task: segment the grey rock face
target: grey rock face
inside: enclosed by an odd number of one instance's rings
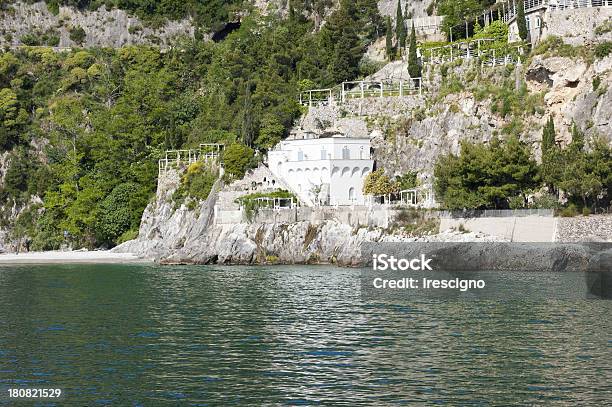
[[[194,26],[190,20],[174,21],[169,21],[159,29],[148,28],[141,20],[136,17],[128,15],[125,11],[116,9],[108,10],[102,7],[95,11],[84,12],[68,7],[61,7],[58,16],[51,13],[44,2],[29,4],[19,2],[12,5],[12,11],[5,11],[0,21],[0,31],[5,33],[0,39],[3,45],[21,45],[21,37],[37,30],[55,30],[59,33],[60,39],[59,47],[71,47],[78,46],[70,38],[70,28],[75,27],[82,27],[86,34],[86,38],[82,46],[89,47],[120,47],[128,45],[142,44],[166,46],[170,46],[173,39],[183,36],[193,38],[195,31]],[[13,38],[9,41],[7,37],[8,33]]]
[[[596,35],[596,28],[612,19],[612,9],[605,7],[601,8],[587,8],[573,9],[562,11],[548,12],[545,17],[546,23],[543,28],[542,34],[543,38],[550,36],[562,37],[564,42],[573,45],[583,45],[612,40],[612,32]]]
[[[158,184],[158,189],[155,201],[147,206],[142,217],[138,238],[118,246],[112,250],[118,253],[136,253],[144,258],[159,259],[180,248],[188,241],[201,235],[208,227],[212,219],[214,208],[222,182],[218,180],[215,184],[207,200],[200,203],[195,210],[190,210],[184,203],[176,209],[172,196],[180,181],[180,171],[170,170],[161,175]]]

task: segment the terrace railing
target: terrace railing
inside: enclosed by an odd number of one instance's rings
[[[592,7],[612,7],[612,0],[549,0],[548,8],[552,11],[560,11],[568,9],[572,9]]]
[[[380,97],[378,98],[389,97],[401,97],[413,95],[420,95],[423,93],[422,78],[410,78],[412,79],[393,81],[361,81],[343,82],[341,86],[341,101],[346,102],[347,100],[369,98]]]
[[[530,13],[539,9],[547,9],[551,11],[560,11],[569,9],[573,9],[593,7],[612,7],[612,0],[524,0],[524,5],[525,13]],[[502,13],[502,20],[506,23],[511,23],[516,18],[517,10],[517,0],[512,0],[501,3]]]
[[[159,174],[165,172],[169,169],[177,169],[186,167],[197,162],[211,162],[219,160],[224,146],[221,144],[200,144],[199,149],[166,150],[164,157],[159,160],[158,164]]]
[[[426,49],[421,51],[421,54],[425,56],[425,61],[429,63],[438,64],[442,64],[448,62],[452,62],[458,59],[468,59],[477,58],[482,55],[482,50],[495,41],[494,39],[477,39],[475,40],[459,42],[443,46]]]
[[[342,103],[355,99],[391,97],[401,97],[415,95],[419,95],[423,93],[422,78],[413,78],[404,80],[368,81],[353,81],[345,82],[333,88],[308,90],[301,93],[299,99],[300,104],[304,106],[327,106]]]
[[[255,203],[255,207],[259,209],[271,209],[276,210],[291,209],[295,208],[299,206],[299,202],[292,198],[277,198],[261,197],[256,199]]]

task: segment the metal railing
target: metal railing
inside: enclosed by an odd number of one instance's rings
[[[299,103],[304,106],[327,106],[346,102],[346,101],[355,99],[391,97],[402,97],[415,95],[419,95],[423,94],[422,78],[412,78],[404,80],[368,81],[347,81],[333,88],[308,90],[301,93],[299,97]]]
[[[479,39],[459,42],[443,46],[431,48],[421,52],[422,55],[428,56],[427,62],[435,64],[442,64],[448,62],[452,62],[458,59],[469,59],[476,58],[482,55],[482,49],[488,44],[492,44],[496,40],[487,38],[488,39]]]
[[[552,11],[560,11],[568,9],[572,9],[594,7],[612,7],[612,0],[549,0],[548,8]]]
[[[279,198],[261,197],[255,199],[255,207],[258,209],[269,209],[278,210],[287,209],[291,209],[299,207],[299,201],[297,201],[293,198]],[[241,210],[245,209],[241,205]]]
[[[171,168],[176,169],[188,166],[197,162],[208,162],[220,160],[219,159],[224,146],[220,144],[201,144],[199,149],[166,150],[165,156],[158,161],[158,169],[160,173],[164,172]]]
[[[341,89],[341,102],[353,99],[359,99],[377,97],[401,97],[413,95],[420,95],[423,93],[422,82],[422,78],[411,78],[411,79],[395,81],[363,81],[343,82]]]
[[[547,9],[551,11],[560,11],[569,9],[573,9],[595,7],[612,7],[612,0],[523,0],[525,13],[530,13],[539,9]],[[502,13],[502,21],[506,23],[510,23],[516,18],[517,10],[517,0],[506,1],[501,3]]]
[[[512,0],[510,1],[501,3],[502,11],[502,21],[506,23],[510,23],[516,17],[517,13],[517,0]],[[548,7],[549,0],[523,0],[525,13],[529,13],[536,10],[541,9]]]

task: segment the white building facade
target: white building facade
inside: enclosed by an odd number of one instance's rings
[[[363,193],[363,184],[365,177],[373,170],[373,161],[371,155],[370,138],[355,138],[336,136],[330,137],[299,139],[288,139],[279,143],[274,149],[268,153],[268,164],[272,173],[286,183],[298,196],[303,203],[310,206],[317,205],[363,205],[367,203]]]

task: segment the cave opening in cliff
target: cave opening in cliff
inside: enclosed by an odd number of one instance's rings
[[[213,42],[220,42],[226,39],[227,36],[241,27],[241,23],[242,22],[238,21],[236,22],[232,22],[226,23],[224,27],[220,30],[215,32],[212,37]]]

